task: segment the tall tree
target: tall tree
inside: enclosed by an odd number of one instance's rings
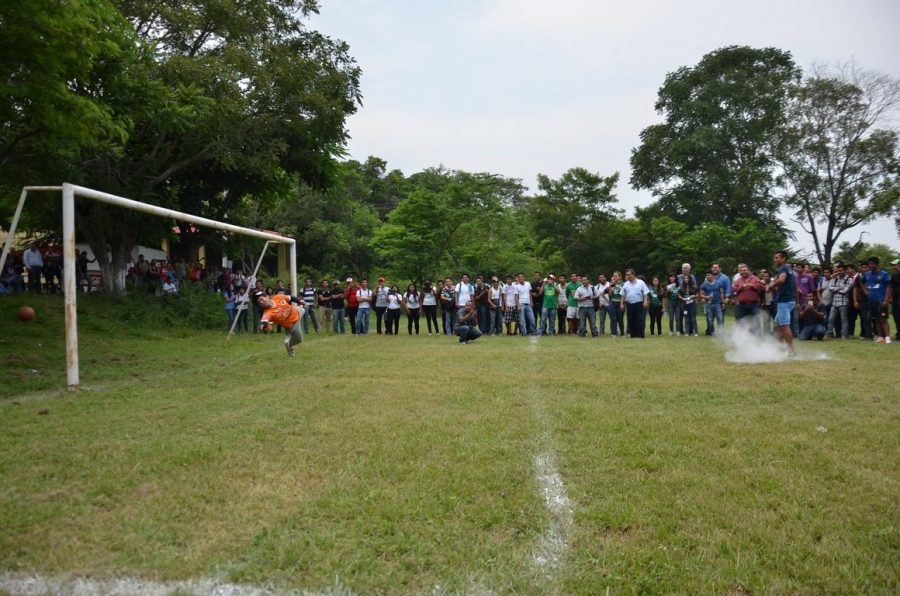
[[[528,208],[538,244],[538,254],[545,258],[558,252],[569,268],[583,268],[591,266],[595,252],[598,226],[604,222],[621,216],[622,212],[614,207],[618,197],[613,193],[620,175],[616,173],[606,177],[577,167],[569,170],[556,180],[542,174],[538,175],[538,194],[528,199]]]
[[[782,182],[788,191],[787,202],[795,210],[794,219],[811,238],[820,262],[829,263],[842,235],[857,226],[881,216],[889,215],[900,206],[900,159],[897,130],[892,127],[900,108],[900,80],[885,75],[863,70],[851,61],[832,70],[821,66],[802,84],[794,87],[789,111],[790,121],[789,133],[779,152],[783,170]]]
[[[773,48],[758,49],[747,47],[731,46],[708,53],[695,67],[683,67],[667,75],[654,106],[665,122],[645,128],[640,134],[641,144],[631,155],[632,174],[630,182],[634,189],[651,189],[664,215],[693,227],[706,221],[732,226],[739,218],[749,218],[762,224],[782,228],[778,215],[778,201],[772,192],[775,184],[773,150],[783,131],[789,84],[799,79],[800,73],[789,53]]]

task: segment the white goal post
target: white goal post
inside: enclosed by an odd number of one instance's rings
[[[293,238],[220,222],[70,184],[65,183],[60,187],[24,187],[9,232],[7,243],[2,252],[0,263],[5,262],[28,191],[53,191],[62,190],[63,252],[64,259],[63,280],[65,303],[67,378],[68,390],[75,391],[79,386],[79,371],[76,300],[77,294],[76,263],[75,220],[74,200],[76,196],[93,200],[161,217],[172,218],[210,228],[258,238],[271,242],[287,244],[290,250],[290,264],[292,287],[296,286],[297,267],[296,254],[296,242]]]

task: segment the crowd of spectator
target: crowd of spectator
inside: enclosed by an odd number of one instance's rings
[[[459,335],[462,342],[480,335],[565,335],[646,338],[648,317],[650,336],[663,335],[663,317],[668,318],[668,335],[698,338],[700,313],[705,318],[705,335],[713,336],[723,328],[728,310],[754,333],[771,333],[776,307],[773,271],[741,264],[730,278],[716,262],[698,276],[686,262],[677,273],[647,278],[630,269],[597,275],[533,273],[531,281],[524,274],[470,278],[467,274],[421,284],[390,285],[383,276],[370,286],[367,280],[323,280],[317,287],[308,277],[296,295],[304,301],[303,332],[367,335],[373,311],[375,334],[398,335],[403,318],[408,335],[421,333]],[[792,263],[796,290],[796,305],[791,314],[791,335],[801,340],[858,338],[891,343],[887,312],[892,309],[896,336],[900,340],[900,260],[891,260],[892,273],[883,270],[877,256],[854,263],[835,262],[829,267],[811,267],[806,263]],[[240,268],[208,267],[186,259],[148,261],[143,255],[126,263],[126,281],[133,287],[165,296],[176,295],[184,283],[203,284],[208,291],[222,294],[229,328],[239,332],[257,332],[263,309],[249,303],[248,290],[259,289],[270,295],[292,293],[292,287],[278,280],[274,287],[264,287],[260,280],[249,289],[250,279]],[[52,244],[42,249],[34,244],[21,253],[11,252],[0,272],[0,294],[28,292],[62,292],[63,257],[61,248]],[[95,261],[82,251],[75,260],[78,285],[85,292],[91,291],[93,280],[87,266]]]
[[[467,275],[402,286],[388,283],[383,276],[371,287],[367,280],[323,280],[317,288],[309,277],[296,295],[304,301],[303,332],[368,335],[373,311],[375,334],[398,335],[404,317],[408,336],[419,333],[457,335],[464,342],[482,335],[540,336],[544,335],[646,338],[648,316],[650,336],[663,335],[663,318],[667,316],[669,336],[699,337],[698,315],[702,312],[706,323],[704,334],[713,337],[725,327],[726,312],[755,334],[772,334],[776,307],[775,275],[766,267],[757,271],[742,263],[730,278],[716,262],[698,276],[686,262],[678,273],[647,278],[630,269],[596,276],[534,273],[530,281],[524,274],[471,278]],[[795,290],[790,326],[793,337],[801,340],[857,337],[889,344],[888,311],[892,307],[896,331],[900,340],[900,260],[892,261],[893,275],[881,269],[877,256],[858,263],[837,263],[823,269],[804,263],[790,264]],[[270,294],[291,294],[290,288],[279,281],[276,288],[256,287]],[[226,293],[226,308],[239,299],[240,284],[234,294]],[[254,311],[254,332],[261,313]]]

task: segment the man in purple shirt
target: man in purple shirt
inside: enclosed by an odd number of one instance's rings
[[[792,332],[796,338],[800,336],[800,305],[806,304],[806,298],[810,292],[815,293],[816,291],[815,282],[811,274],[807,272],[805,264],[798,262],[792,264],[795,273],[796,283],[797,307],[793,313],[791,323]]]

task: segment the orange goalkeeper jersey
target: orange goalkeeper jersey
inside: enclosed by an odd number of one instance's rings
[[[271,298],[275,304],[274,307],[265,310],[261,319],[262,323],[269,322],[277,324],[285,329],[291,329],[299,319],[299,314],[297,310],[293,305],[291,301],[291,297],[287,295],[274,295]]]

